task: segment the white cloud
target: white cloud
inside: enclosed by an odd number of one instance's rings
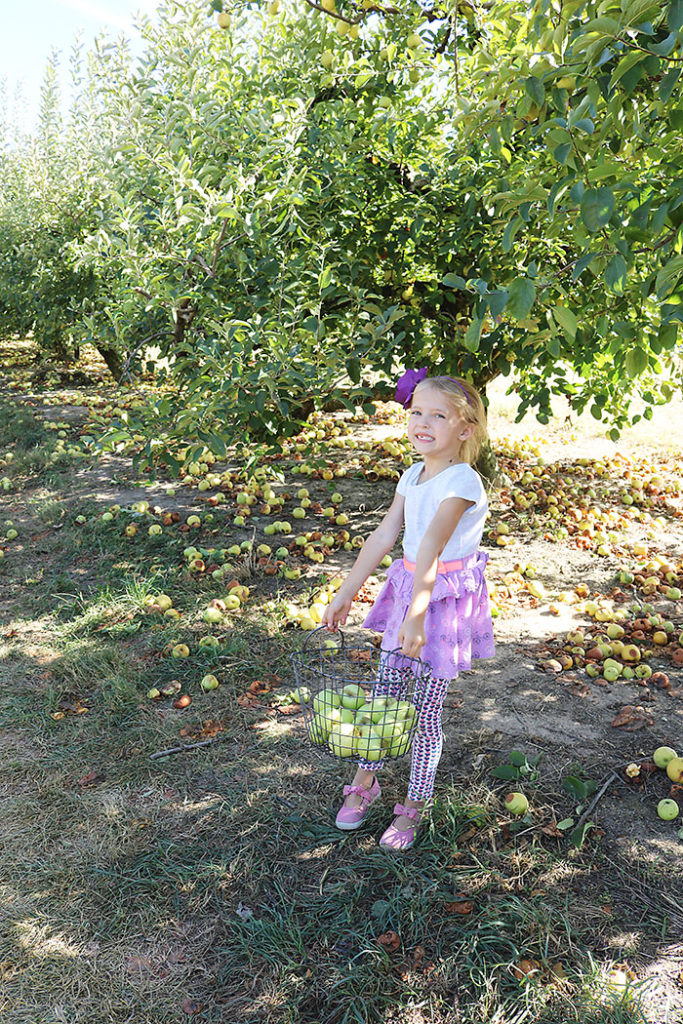
[[[124,30],[130,29],[132,25],[134,12],[141,9],[149,11],[155,9],[157,5],[156,0],[137,0],[131,12],[126,14],[113,10],[104,3],[99,3],[94,0],[58,0],[60,6],[76,12],[93,21],[100,22],[103,26],[109,26]]]

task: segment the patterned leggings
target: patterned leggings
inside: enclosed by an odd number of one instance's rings
[[[441,723],[443,703],[447,694],[450,679],[431,678],[417,693],[421,700],[418,724],[412,746],[411,769],[408,791],[408,799],[420,801],[429,799],[433,793],[436,770],[442,753],[443,739]],[[372,696],[388,695],[402,700],[406,696],[408,681],[413,675],[385,666],[380,669],[379,677],[373,687]],[[383,767],[383,761],[375,762],[359,760],[359,768],[375,773]]]

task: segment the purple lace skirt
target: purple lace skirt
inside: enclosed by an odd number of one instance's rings
[[[420,654],[421,660],[429,664],[435,677],[445,679],[456,678],[459,672],[469,670],[472,660],[489,658],[494,655],[493,631],[488,592],[484,575],[488,555],[480,551],[463,559],[465,568],[444,573],[438,573],[425,619],[426,642]],[[398,634],[412,600],[414,574],[405,568],[402,559],[396,559],[388,569],[386,581],[362,627],[383,633],[382,650],[390,651],[399,647]]]

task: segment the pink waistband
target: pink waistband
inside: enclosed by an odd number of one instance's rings
[[[442,573],[446,573],[450,571],[459,570],[463,569],[465,566],[465,560],[453,560],[448,562],[439,561],[437,565],[437,572]],[[415,563],[409,561],[405,558],[403,558],[403,564],[406,570],[410,572],[414,572],[416,567]]]

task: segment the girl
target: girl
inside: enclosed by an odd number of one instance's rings
[[[400,477],[392,504],[382,521],[365,542],[352,569],[323,615],[322,624],[333,631],[346,622],[355,594],[380,561],[392,549],[402,528],[404,557],[391,563],[385,584],[362,626],[383,632],[382,651],[400,650],[409,657],[420,657],[433,671],[425,692],[413,746],[410,779],[406,801],[394,806],[395,819],[380,839],[380,847],[403,851],[414,843],[425,801],[432,797],[435,773],[442,751],[441,713],[450,680],[471,667],[471,659],[492,657],[494,652],[491,618],[484,571],[488,556],[478,550],[489,505],[480,477],[471,467],[486,436],[485,413],[480,396],[468,382],[445,376],[428,377],[427,368],[407,371],[398,383],[395,398],[409,410],[408,437],[420,459]],[[383,763],[360,761],[352,784],[344,787],[345,800],[337,815],[336,826],[345,831],[358,828],[381,789],[374,774]],[[387,679],[380,679],[380,686],[387,692]]]

